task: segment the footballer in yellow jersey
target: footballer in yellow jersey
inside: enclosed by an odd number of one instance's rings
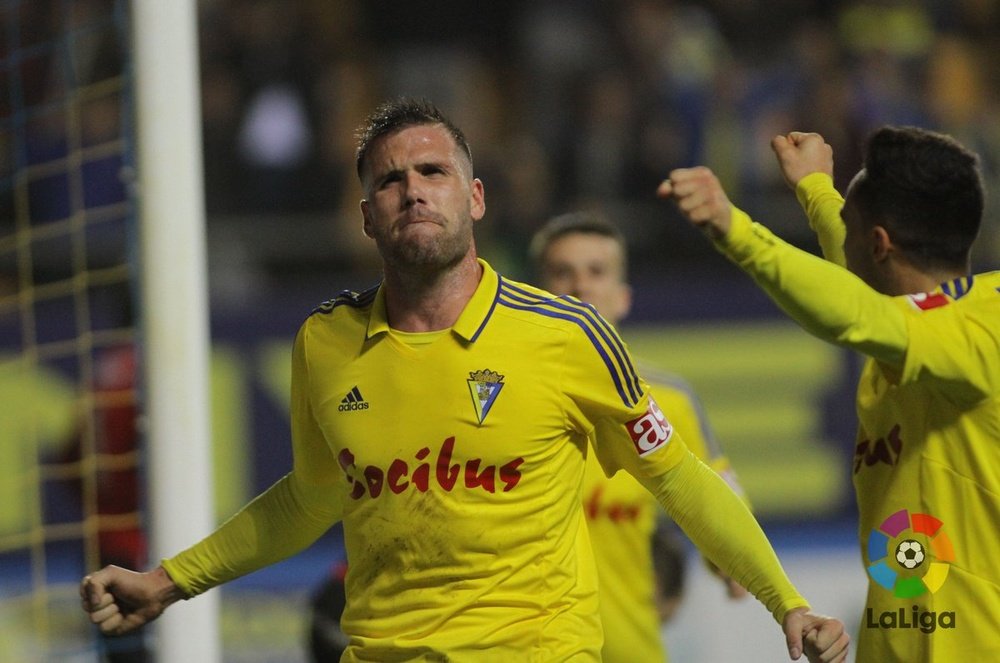
[[[859,510],[859,534],[870,583],[859,639],[859,661],[939,661],[1000,659],[1000,575],[995,564],[1000,552],[1000,538],[983,533],[997,533],[1000,523],[1000,271],[951,279],[926,292],[896,298],[882,305],[896,307],[906,328],[900,333],[879,315],[872,318],[872,330],[855,330],[858,342],[869,342],[884,335],[906,354],[902,364],[888,365],[869,357],[860,378],[857,396],[858,432],[852,469]],[[816,228],[835,228],[843,204],[828,177],[817,173],[801,180],[798,193]]]
[[[292,415],[296,456],[295,472],[258,513],[247,514],[252,520],[293,517],[298,506],[311,508],[296,520],[315,519],[318,532],[329,526],[333,508],[341,511],[349,566],[342,628],[352,638],[345,660],[417,659],[522,656],[529,660],[598,660],[601,640],[594,569],[579,494],[590,437],[599,441],[595,450],[607,472],[622,467],[658,492],[681,524],[698,530],[694,513],[680,514],[659,485],[685,458],[696,471],[698,466],[634,372],[627,351],[613,329],[588,306],[504,279],[483,263],[484,277],[453,330],[411,338],[388,327],[381,290],[339,297],[316,311],[301,328],[294,348]],[[163,563],[172,579],[193,595],[223,579],[202,570],[215,564],[208,545],[203,544]],[[737,577],[759,593],[767,581],[777,589],[758,594],[779,619],[785,610],[803,603],[774,564],[775,577]],[[705,507],[704,519],[718,508],[737,514],[747,529],[757,526],[732,491],[712,488],[731,500]],[[740,534],[708,544],[740,550],[754,533],[741,527]],[[252,557],[292,545],[262,536]],[[311,493],[320,476],[335,476],[325,499]],[[228,547],[244,543],[232,530],[212,542]],[[719,480],[707,469],[699,478],[709,484]],[[688,510],[707,496],[691,494]]]
[[[688,450],[637,374],[618,334],[591,307],[503,278],[477,256],[471,228],[485,213],[482,181],[472,177],[471,153],[460,131],[430,104],[401,100],[378,107],[361,134],[356,164],[367,196],[361,203],[365,233],[374,239],[384,262],[379,288],[341,296],[316,310],[301,326],[293,348],[291,413],[293,470],[205,539],[144,574],[107,566],[80,582],[84,608],[105,633],[123,633],[156,617],[170,604],[300,551],[338,520],[343,522],[348,562],[343,630],[350,639],[343,661],[598,661],[602,641],[594,566],[580,502],[585,457],[595,452],[608,474],[622,468],[638,479],[705,553],[760,599],[782,625],[791,657],[843,661],[849,640],[840,621],[813,614],[788,580],[757,523],[735,493]]]
[[[1000,660],[1000,537],[1000,299],[1000,272],[962,275],[983,209],[976,159],[948,137],[909,128],[883,128],[871,138],[865,167],[852,183],[845,202],[832,186],[830,150],[816,133],[775,138],[774,146],[788,181],[793,184],[828,259],[851,267],[851,272],[786,244],[738,210],[730,209],[720,187],[701,171],[672,172],[670,188],[692,220],[707,226],[721,250],[750,274],[784,310],[815,335],[868,354],[857,391],[858,432],[852,469],[858,504],[861,552],[870,583],[859,630],[858,661],[907,663]],[[951,278],[939,253],[950,250],[958,255]],[[905,214],[878,209],[871,196],[898,206]],[[926,214],[931,233],[914,230]],[[915,250],[935,257],[927,261],[906,254]],[[935,234],[939,247],[925,240]]]
[[[597,460],[589,457],[584,477],[583,504],[598,571],[601,621],[606,635],[601,655],[605,663],[666,660],[660,629],[681,600],[685,551],[676,543],[654,549],[654,543],[670,542],[673,525],[666,521],[654,497],[632,477],[622,472],[608,479]],[[616,325],[629,313],[632,292],[626,280],[627,248],[624,236],[609,220],[594,210],[562,214],[547,221],[531,240],[530,252],[541,286],[557,294],[571,295],[594,306],[610,322]],[[700,403],[688,384],[676,376],[660,375],[643,368],[642,375],[651,382],[655,398],[691,451],[742,493],[710,427]],[[746,592],[730,580],[730,596],[740,597]],[[673,559],[654,559],[656,555]]]
[[[661,636],[663,602],[669,598],[659,594],[658,583],[677,581],[670,578],[658,578],[654,571],[654,547],[651,543],[663,510],[646,488],[627,473],[619,473],[609,479],[595,458],[587,460],[583,485],[583,504],[599,578],[600,615],[605,637],[601,658],[605,663],[635,661],[663,661],[668,659]],[[686,384],[678,379],[645,372],[652,379],[651,392],[664,412],[669,412],[671,424],[686,442],[693,439],[692,449],[703,461],[732,483],[734,479],[727,459],[721,454],[695,397]],[[660,527],[671,525],[659,523]]]

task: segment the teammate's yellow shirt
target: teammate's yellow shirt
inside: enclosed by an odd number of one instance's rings
[[[502,278],[483,261],[479,286],[451,331],[412,338],[388,328],[382,289],[341,296],[311,314],[298,333],[293,354],[291,411],[294,470],[203,541],[163,563],[174,582],[191,595],[301,550],[337,520],[342,518],[349,566],[342,628],[351,640],[343,661],[465,660],[540,661],[598,660],[602,637],[597,612],[596,577],[580,501],[582,478],[590,438],[608,472],[623,468],[641,480],[702,550],[751,590],[780,621],[788,609],[806,604],[789,583],[751,514],[724,482],[689,453],[634,372],[628,352],[613,329],[587,305]]]
[[[655,596],[656,586],[651,540],[662,510],[651,493],[628,474],[620,473],[609,479],[592,455],[586,463],[583,491],[583,504],[599,578],[599,612],[605,635],[602,656],[603,663],[661,662],[667,659],[661,636],[662,629]],[[735,479],[704,414],[700,403],[687,383],[673,376],[663,376],[643,370],[643,374],[651,383],[651,393],[687,446],[698,458],[714,469],[736,489]]]
[[[846,270],[789,246],[736,210],[731,232],[719,247],[749,272],[789,314],[817,336],[869,354],[856,394],[859,425],[853,469],[858,506],[861,552],[870,579],[866,606],[860,626],[858,660],[865,662],[939,662],[1000,660],[1000,442],[1000,271],[945,282],[932,292],[896,297],[882,296]],[[839,215],[843,202],[827,176],[815,174],[801,181],[797,192],[828,257],[842,262],[843,230]]]

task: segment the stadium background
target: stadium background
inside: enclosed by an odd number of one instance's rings
[[[361,289],[378,280],[377,258],[360,231],[351,131],[375,102],[396,95],[428,96],[445,109],[467,133],[487,195],[487,217],[477,230],[480,253],[511,278],[531,279],[524,255],[531,232],[552,213],[587,206],[602,207],[621,223],[631,245],[635,308],[622,333],[643,363],[682,374],[693,383],[760,516],[794,579],[821,609],[854,620],[865,577],[857,558],[850,481],[854,420],[852,399],[857,359],[816,341],[785,321],[771,304],[663,204],[652,199],[655,185],[670,168],[703,163],[718,171],[734,201],[797,245],[816,250],[793,196],[782,182],[767,144],[772,135],[794,129],[819,131],[834,145],[840,186],[857,169],[861,142],[870,129],[883,123],[916,124],[949,132],[980,152],[991,193],[1000,178],[1000,6],[991,0],[814,2],[796,0],[684,2],[642,0],[499,2],[348,0],[204,0],[200,6],[201,73],[212,338],[212,408],[219,518],[285,473],[290,461],[287,439],[288,352],[295,329],[312,307],[344,288]],[[300,661],[305,598],[341,550],[336,530],[304,555],[223,589],[226,661]],[[666,634],[677,661],[715,661],[760,643],[761,660],[773,660],[781,639],[757,604],[727,605],[692,556],[692,596]],[[57,370],[25,382],[0,373],[0,395],[45,403],[53,447],[69,437],[77,394]],[[993,194],[976,264],[996,266],[1000,254],[1000,223]],[[0,454],[16,463],[16,418],[26,410],[4,406]],[[0,523],[16,529],[24,504],[9,494],[0,503]],[[37,21],[58,22],[63,1],[31,2]],[[52,250],[45,257],[58,266],[66,257]],[[8,565],[0,574],[4,584],[18,570]],[[108,5],[98,0],[81,0],[73,5]]]

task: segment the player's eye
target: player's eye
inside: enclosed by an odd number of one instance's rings
[[[395,183],[401,180],[402,176],[399,172],[393,172],[386,175],[379,180],[378,184],[379,188],[384,188],[388,185]]]
[[[445,169],[439,165],[433,164],[427,164],[421,168],[421,172],[424,176],[441,175],[446,173]]]

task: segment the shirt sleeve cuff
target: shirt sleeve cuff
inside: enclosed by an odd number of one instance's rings
[[[718,249],[733,260],[739,262],[753,254],[756,249],[756,244],[763,239],[769,233],[765,232],[763,236],[754,230],[761,227],[752,221],[748,214],[734,206],[732,210],[730,229],[723,237],[715,240],[715,244]]]
[[[804,209],[807,207],[811,198],[819,194],[827,193],[835,190],[832,177],[826,173],[818,172],[814,172],[804,177],[797,183],[795,191],[797,199]]]
[[[173,558],[165,558],[161,560],[161,565],[168,575],[182,592],[186,595],[187,600],[201,593],[201,592],[190,584],[178,565],[176,565]]]

